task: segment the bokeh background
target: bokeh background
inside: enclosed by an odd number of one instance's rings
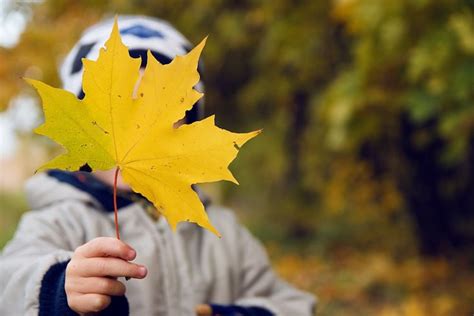
[[[218,125],[234,131],[246,131],[263,127],[264,133],[246,146],[232,168],[242,185],[238,187],[225,183],[205,187],[215,200],[233,207],[242,221],[266,244],[275,267],[283,277],[319,297],[318,315],[473,315],[474,307],[474,2],[470,0],[280,0],[266,1],[244,0],[161,0],[69,1],[65,0],[23,1],[0,0],[0,250],[11,237],[21,214],[28,210],[22,191],[23,183],[39,165],[59,150],[51,142],[30,132],[41,120],[39,99],[20,77],[38,78],[54,86],[60,86],[56,68],[85,28],[101,19],[118,13],[150,15],[167,19],[195,44],[209,34],[203,57],[205,65],[206,113],[216,113]]]

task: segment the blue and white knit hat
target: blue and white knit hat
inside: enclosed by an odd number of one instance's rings
[[[141,68],[145,67],[147,62],[147,51],[150,50],[152,54],[160,63],[165,64],[170,63],[175,56],[179,55],[183,55],[190,51],[192,47],[189,41],[169,23],[160,19],[143,16],[118,16],[118,24],[122,40],[129,49],[130,55],[135,58],[141,57],[142,61]],[[113,19],[107,19],[85,30],[81,38],[67,56],[64,61],[60,70],[60,74],[63,84],[63,88],[75,94],[81,99],[85,96],[82,90],[82,79],[83,71],[82,58],[94,60],[98,59],[100,47],[103,47],[110,34],[113,24]],[[186,119],[187,123],[195,121],[203,117],[204,113],[204,107],[202,99],[190,110],[186,114]],[[195,87],[198,91],[203,92],[203,85],[201,81]]]

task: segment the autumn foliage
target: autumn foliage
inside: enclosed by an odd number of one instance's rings
[[[149,62],[142,76],[138,75],[141,61],[130,57],[126,46],[122,43],[116,19],[111,34],[96,62],[84,59],[83,89],[86,97],[81,101],[71,92],[55,88],[36,80],[26,79],[30,84],[36,88],[42,99],[45,118],[44,122],[35,132],[49,137],[68,150],[38,169],[58,169],[77,171],[86,164],[93,170],[109,170],[115,168],[114,199],[116,194],[116,183],[119,170],[133,190],[145,196],[154,204],[157,213],[164,215],[173,229],[182,221],[194,222],[218,235],[218,231],[210,223],[202,202],[190,185],[221,180],[237,182],[228,167],[242,145],[261,131],[238,134],[218,128],[214,123],[214,115],[189,125],[174,126],[184,115],[204,95],[193,88],[199,81],[198,62],[205,40],[185,56],[178,56],[168,65],[162,65],[149,53]],[[117,209],[115,205],[116,233],[118,239]]]

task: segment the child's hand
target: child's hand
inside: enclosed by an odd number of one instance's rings
[[[118,277],[126,277],[142,279],[146,276],[147,272],[146,267],[128,262],[136,257],[136,251],[129,246],[116,238],[108,237],[100,237],[92,240],[76,249],[66,269],[65,288],[68,304],[72,310],[80,314],[93,312],[97,313],[106,308],[111,302],[111,296],[119,296],[124,295],[126,289],[124,284],[116,279]]]
[[[211,316],[213,315],[211,306],[207,304],[200,304],[195,307],[196,316]]]

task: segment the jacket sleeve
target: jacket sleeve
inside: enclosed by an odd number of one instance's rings
[[[13,239],[7,244],[0,256],[0,315],[77,315],[68,306],[64,287],[66,266],[75,248],[84,243],[84,237],[80,227],[80,223],[68,218],[68,208],[66,204],[63,207],[31,211],[23,215]],[[124,302],[125,296],[119,304],[123,307],[125,303],[128,312],[128,302]]]
[[[315,297],[297,289],[280,279],[271,268],[266,252],[260,243],[250,233],[246,228],[240,227],[239,238],[240,242],[241,272],[241,285],[239,299],[234,303],[241,306],[248,306],[261,307],[270,311],[275,315],[288,315],[309,316],[315,314],[316,301]]]

